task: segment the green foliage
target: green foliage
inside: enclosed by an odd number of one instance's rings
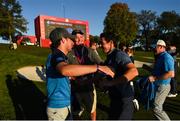
[[[27,27],[26,26],[28,22],[26,20],[21,14],[22,10],[21,6],[18,1],[14,0],[1,0],[0,5],[0,36],[4,36],[10,39],[10,41],[13,36],[13,39],[15,35],[21,33],[21,32],[25,32],[27,31]]]
[[[156,24],[156,18],[157,18],[155,14],[157,13],[150,10],[142,10],[141,13],[137,14],[136,13],[137,19],[137,23],[138,21],[139,28],[142,33],[142,38],[146,39],[145,40],[146,45],[146,49],[148,49],[150,44],[151,31],[155,28]]]
[[[156,13],[150,10],[142,10],[141,13],[137,14],[137,20],[139,25],[139,29],[140,33],[139,36],[141,36],[141,40],[145,39],[146,49],[148,49],[150,44],[152,44],[154,40],[162,39],[166,41],[167,43],[175,45],[179,48],[180,46],[180,18],[179,14],[178,14],[174,11],[166,11],[162,12],[160,16],[156,16]]]
[[[162,33],[173,32],[175,32],[176,28],[177,30],[178,24],[178,14],[174,11],[166,11],[164,12],[160,15],[160,16],[157,21],[158,23],[159,28],[161,29]]]
[[[90,41],[97,43],[99,43],[100,39],[100,38],[101,37],[97,36],[90,35]]]
[[[160,38],[164,39],[167,42],[171,44],[176,45],[179,49],[180,45],[179,46],[180,42],[180,33],[179,35],[180,31],[180,15],[178,14],[174,11],[166,11],[164,12],[163,12],[157,20],[158,24],[158,28],[159,28],[161,35],[160,33]]]
[[[118,43],[120,42],[128,44],[129,43],[134,39],[135,39],[137,31],[137,27],[136,20],[134,13],[130,12],[127,4],[123,3],[114,3],[113,5],[112,3],[110,10],[108,12],[106,17],[104,21],[104,32],[112,33]]]
[[[38,94],[36,94],[35,89],[39,88],[38,89],[44,92],[44,95],[46,91],[45,87],[45,83],[37,83],[33,82],[33,84],[31,82],[31,84],[27,82],[23,84],[22,83],[16,76],[16,70],[24,66],[33,65],[44,65],[47,57],[48,53],[50,53],[50,49],[45,48],[31,47],[33,46],[28,47],[20,46],[15,50],[9,50],[9,45],[1,45],[0,43],[0,51],[1,49],[0,58],[0,105],[0,120],[14,119],[14,120],[19,118],[17,117],[21,114],[25,115],[26,120],[28,116],[26,112],[27,107],[25,109],[24,106],[28,106],[28,105],[34,107],[33,103],[33,99],[37,103],[39,104],[37,100],[40,96],[31,99],[29,97],[33,97]],[[7,75],[11,76],[13,78],[10,80],[8,80]],[[31,88],[28,86],[33,85],[35,85],[32,87],[36,87],[36,88]],[[19,109],[23,107],[24,114],[23,114],[22,110]],[[37,115],[41,115],[40,112],[37,112]],[[35,117],[31,117],[31,119],[36,119]],[[31,111],[31,115],[35,114]],[[33,108],[28,108],[29,111]],[[21,115],[22,117],[19,119],[23,119],[23,116]],[[29,99],[29,101],[24,98],[30,99],[30,101]],[[23,94],[24,92],[24,95],[20,95]]]

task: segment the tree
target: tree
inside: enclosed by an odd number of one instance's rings
[[[134,13],[130,12],[127,4],[123,3],[115,3],[111,5],[110,9],[107,14],[104,21],[104,30],[102,31],[113,34],[118,44],[120,42],[123,43],[128,44],[134,39],[135,39],[137,31],[137,26],[136,19]]]
[[[27,30],[27,26],[26,26],[28,23],[25,18],[21,15],[22,10],[21,6],[18,1],[14,0],[0,0],[0,36],[4,36],[10,40],[11,41],[12,41],[12,37],[14,38],[15,35],[20,33],[22,32],[26,32]]]
[[[159,27],[163,34],[166,33],[171,32],[175,32],[178,24],[178,14],[174,11],[169,11],[171,12],[167,11],[165,12],[163,12],[157,20]]]
[[[96,43],[99,43],[100,42],[100,38],[101,37],[97,36],[90,35],[90,41],[92,41]]]
[[[180,15],[178,15],[177,25],[177,29],[176,30],[177,36],[179,36],[180,38]]]
[[[179,24],[180,20],[180,16],[174,11],[166,11],[164,12],[163,12],[157,20],[159,30],[160,30],[161,35],[160,37],[170,44],[174,44],[177,43],[178,40],[180,40],[179,36],[178,38],[179,34],[179,30],[180,26]]]
[[[142,10],[140,14],[137,14],[137,20],[139,27],[139,28],[142,32],[142,36],[144,36],[146,45],[146,50],[148,50],[150,43],[150,31],[154,29],[156,25],[156,18],[157,18],[155,14],[157,13],[150,11],[152,10]]]

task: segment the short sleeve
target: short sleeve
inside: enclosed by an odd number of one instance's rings
[[[118,52],[116,56],[116,60],[115,60],[118,64],[126,66],[124,65],[126,65],[130,63],[132,63],[132,62],[129,56],[124,52]]]
[[[166,72],[170,71],[174,71],[174,61],[172,57],[170,56],[165,56],[165,60],[164,58],[165,62],[164,60],[165,70]]]
[[[62,56],[56,55],[52,57],[51,62],[52,66],[55,68],[58,64],[62,62],[66,62],[65,58]]]

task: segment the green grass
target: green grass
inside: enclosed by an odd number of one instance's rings
[[[31,82],[26,81],[18,79],[16,76],[16,70],[21,67],[29,65],[41,65],[45,63],[46,57],[50,51],[48,49],[26,46],[28,47],[20,47],[16,50],[9,50],[9,45],[0,45],[0,98],[0,119],[34,119],[42,119],[37,115],[41,114],[37,112],[39,110],[38,107],[33,109],[32,107],[36,106],[36,103],[32,100],[39,102],[37,101],[41,101],[37,98],[44,96],[46,91],[45,88],[45,83]],[[27,110],[31,111],[33,112],[27,112],[29,111]],[[32,93],[34,92],[35,94]],[[36,98],[34,97],[37,96]],[[40,103],[42,106],[41,102]],[[28,117],[30,118],[25,118]]]
[[[45,110],[46,108],[46,90],[45,83],[39,82],[35,82],[23,80],[16,77],[16,70],[24,66],[33,65],[40,65],[45,64],[46,58],[51,49],[46,48],[42,48],[31,46],[21,46],[16,50],[8,50],[9,46],[0,44],[0,49],[0,120],[7,120],[24,119],[28,120],[35,119],[47,119]],[[180,120],[180,97],[179,95],[175,98],[169,98],[167,99],[164,107],[171,119]],[[97,90],[98,99],[97,110],[97,119],[107,119],[107,113],[109,101],[108,95]],[[151,111],[145,111],[141,104],[140,111],[135,112],[133,120],[134,119],[138,120],[143,119],[155,119]],[[153,59],[145,58],[143,57],[153,57],[153,54],[150,52],[138,52],[138,50],[135,54],[135,59],[141,61],[153,62]],[[143,69],[138,69],[141,76],[150,74]],[[87,111],[83,115],[82,119],[87,119]],[[105,55],[102,55],[102,51],[100,49],[100,53],[105,60]],[[180,76],[178,75],[177,80],[180,81]],[[180,90],[180,86],[178,84],[178,91]],[[179,68],[178,73],[179,73],[180,69]]]
[[[141,51],[137,51],[133,54],[135,54],[134,59],[139,61],[150,62],[154,62],[153,56],[154,58],[154,56],[152,52],[145,52]]]

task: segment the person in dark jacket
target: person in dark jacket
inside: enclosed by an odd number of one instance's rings
[[[86,109],[88,113],[91,120],[96,120],[96,109],[97,99],[95,86],[93,81],[94,75],[92,74],[87,74],[89,75],[85,75],[74,78],[74,79],[72,82],[72,92],[74,95],[72,109],[73,107],[73,112],[77,112],[77,114],[75,114],[75,117],[79,116],[80,117],[85,108]],[[84,38],[84,33],[80,30],[77,29],[72,32],[72,35],[75,35],[75,44],[72,50],[68,55],[68,60],[70,64],[90,65],[91,64],[101,64],[102,62],[102,60],[93,49],[86,46],[84,44],[85,39]],[[75,109],[76,107],[77,111]],[[80,107],[77,106],[79,105]],[[79,107],[79,112],[78,110]]]
[[[170,45],[167,50],[168,53],[173,57],[174,61],[175,77],[171,78],[171,82],[170,83],[171,87],[170,94],[169,92],[168,97],[176,97],[178,95],[177,92],[177,80],[176,79],[178,64],[176,57],[178,54],[176,50],[176,46]]]

